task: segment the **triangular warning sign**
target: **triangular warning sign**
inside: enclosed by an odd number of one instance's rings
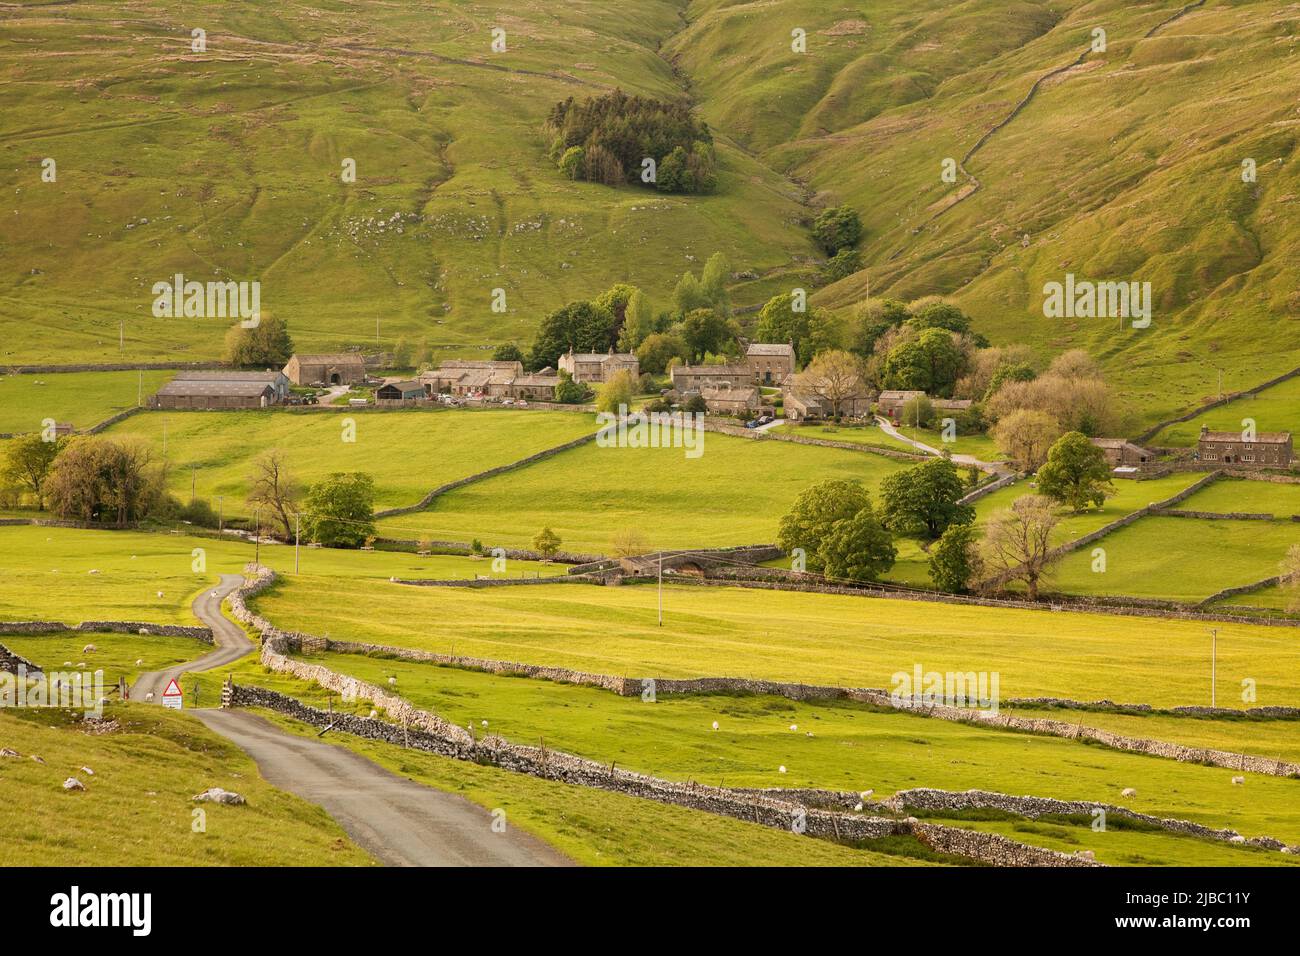
[[[174,696],[178,697],[182,696],[182,691],[175,679],[172,679],[163,693],[162,697],[169,697]]]

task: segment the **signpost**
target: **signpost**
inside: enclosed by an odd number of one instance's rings
[[[179,710],[183,708],[183,695],[180,686],[176,680],[172,678],[162,695],[162,703],[165,708]]]

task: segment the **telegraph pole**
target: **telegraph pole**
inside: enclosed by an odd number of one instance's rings
[[[659,551],[659,627],[663,627],[663,551]]]
[[[1217,628],[1212,628],[1210,632],[1212,636],[1212,665],[1211,688],[1211,706],[1213,709],[1216,705],[1215,691],[1217,664]]]

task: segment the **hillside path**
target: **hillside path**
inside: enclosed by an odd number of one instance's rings
[[[493,815],[470,801],[399,776],[346,748],[292,734],[255,714],[240,710],[203,709],[192,712],[198,720],[245,751],[268,782],[323,808],[357,844],[388,866],[572,866],[567,858],[538,839],[509,824],[503,833],[492,831]],[[241,575],[223,574],[217,587],[205,589],[193,602],[194,615],[213,630],[216,649],[191,663],[140,675],[131,691],[132,700],[144,700],[150,691],[158,703],[168,682],[188,671],[210,670],[235,661],[254,651],[254,646],[241,629],[221,613],[221,601],[244,582]]]

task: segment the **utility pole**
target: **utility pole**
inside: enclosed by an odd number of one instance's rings
[[[223,532],[223,496],[217,496],[219,508],[219,534]]]
[[[138,384],[137,405],[142,407],[142,383],[143,373],[142,370],[138,372]]]
[[[300,513],[295,513],[295,574],[299,574],[299,553],[300,531]]]
[[[1211,688],[1211,706],[1213,709],[1216,705],[1215,689],[1216,685],[1217,657],[1217,628],[1212,628],[1210,632],[1212,636],[1212,665]]]
[[[661,549],[658,556],[658,625],[663,626],[663,593],[662,589],[663,573],[663,554]]]
[[[260,569],[260,506],[255,508],[255,568]]]
[[[119,352],[124,352],[124,322],[120,322],[119,331]]]
[[[192,466],[191,471],[192,482],[191,485],[191,503],[193,503],[196,497],[196,468]]]

